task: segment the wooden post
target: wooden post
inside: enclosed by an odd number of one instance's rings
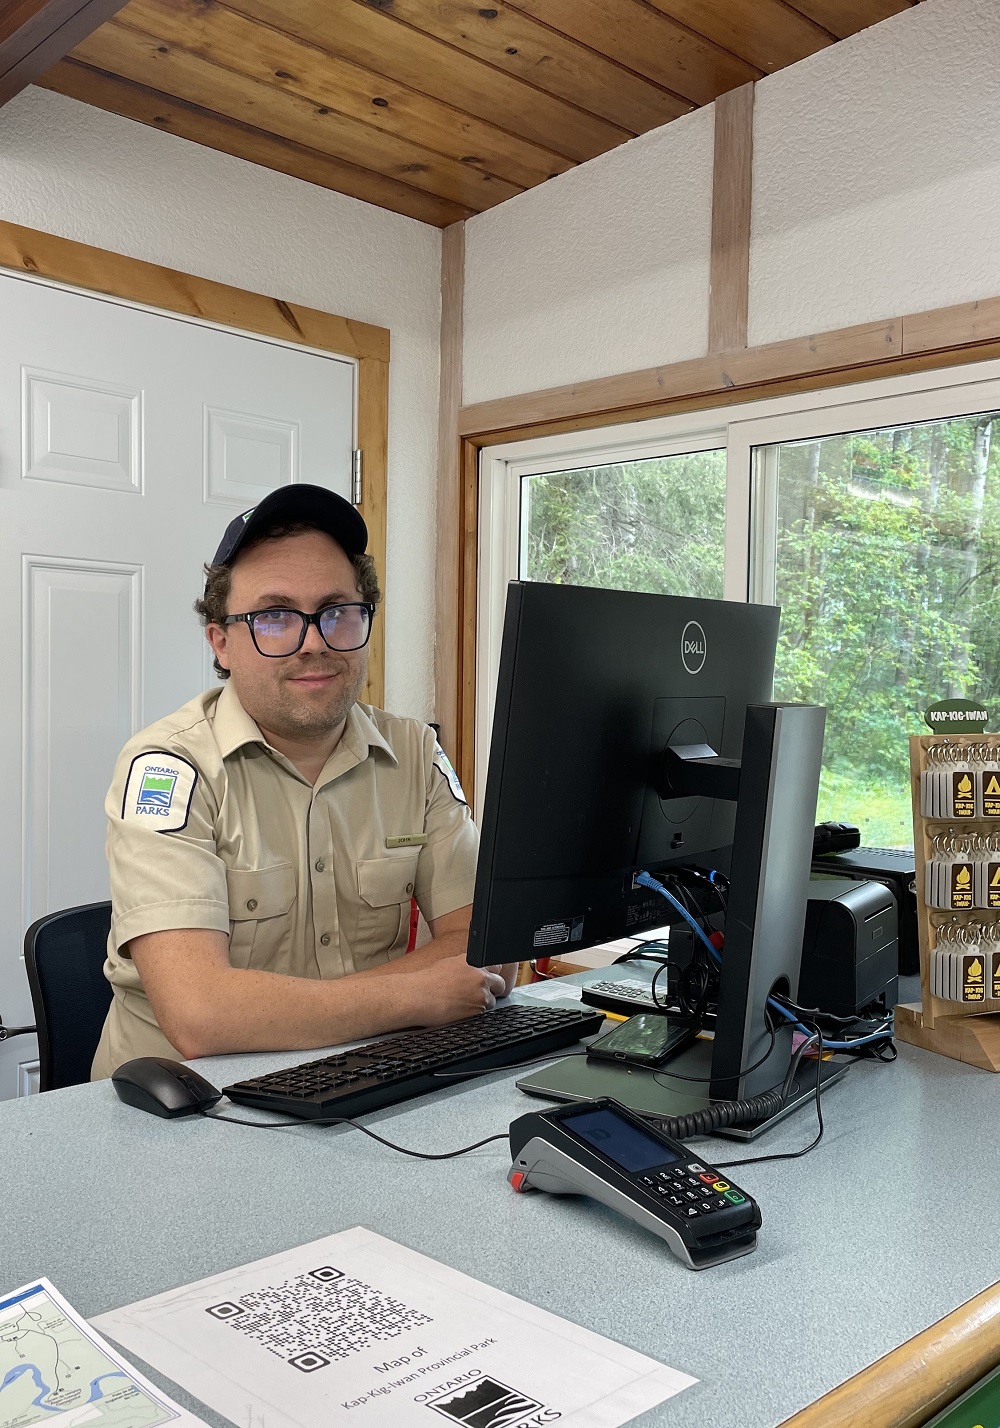
[[[459,759],[459,661],[462,574],[461,563],[463,541],[458,414],[461,405],[464,274],[464,222],[448,226],[442,235],[439,419],[438,445],[435,658],[435,720],[440,724],[442,746],[456,765]]]
[[[753,114],[755,85],[751,83],[723,94],[715,102],[715,122],[708,353],[722,352],[747,347],[748,328],[749,272],[752,193]]]

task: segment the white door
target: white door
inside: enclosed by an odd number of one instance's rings
[[[131,734],[216,682],[207,645],[191,605],[203,587],[203,571],[231,518],[279,485],[299,481],[323,484],[350,498],[356,403],[355,362],[0,272],[0,804],[0,1015],[8,1026],[32,1022],[21,944],[27,927],[46,912],[108,898],[103,802],[118,751]],[[33,1037],[0,1042],[0,1100],[22,1091],[36,1055]]]

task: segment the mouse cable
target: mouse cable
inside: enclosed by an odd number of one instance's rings
[[[259,1122],[240,1119],[203,1109],[199,1112],[205,1120],[220,1121],[249,1128],[268,1130],[284,1130],[309,1125],[322,1127],[340,1125],[351,1126],[382,1145],[396,1152],[419,1159],[435,1161],[455,1158],[494,1142],[508,1139],[509,1132],[498,1133],[456,1150],[440,1153],[426,1153],[399,1145],[383,1137],[356,1121],[345,1117],[337,1117],[313,1119],[295,1118],[285,1122]]]

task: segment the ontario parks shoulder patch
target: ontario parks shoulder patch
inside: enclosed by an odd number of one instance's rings
[[[122,822],[139,823],[157,832],[178,831],[186,826],[198,775],[195,766],[179,756],[162,751],[150,751],[139,755],[132,761],[126,783],[122,807]]]
[[[467,805],[467,801],[458,776],[448,757],[440,745],[436,744],[433,764],[444,777],[453,796],[459,802]]]

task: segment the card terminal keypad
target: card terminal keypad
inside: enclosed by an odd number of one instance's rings
[[[746,1203],[747,1195],[724,1179],[721,1173],[711,1169],[696,1160],[683,1165],[672,1165],[644,1172],[635,1177],[639,1184],[654,1194],[685,1218],[692,1219]]]

